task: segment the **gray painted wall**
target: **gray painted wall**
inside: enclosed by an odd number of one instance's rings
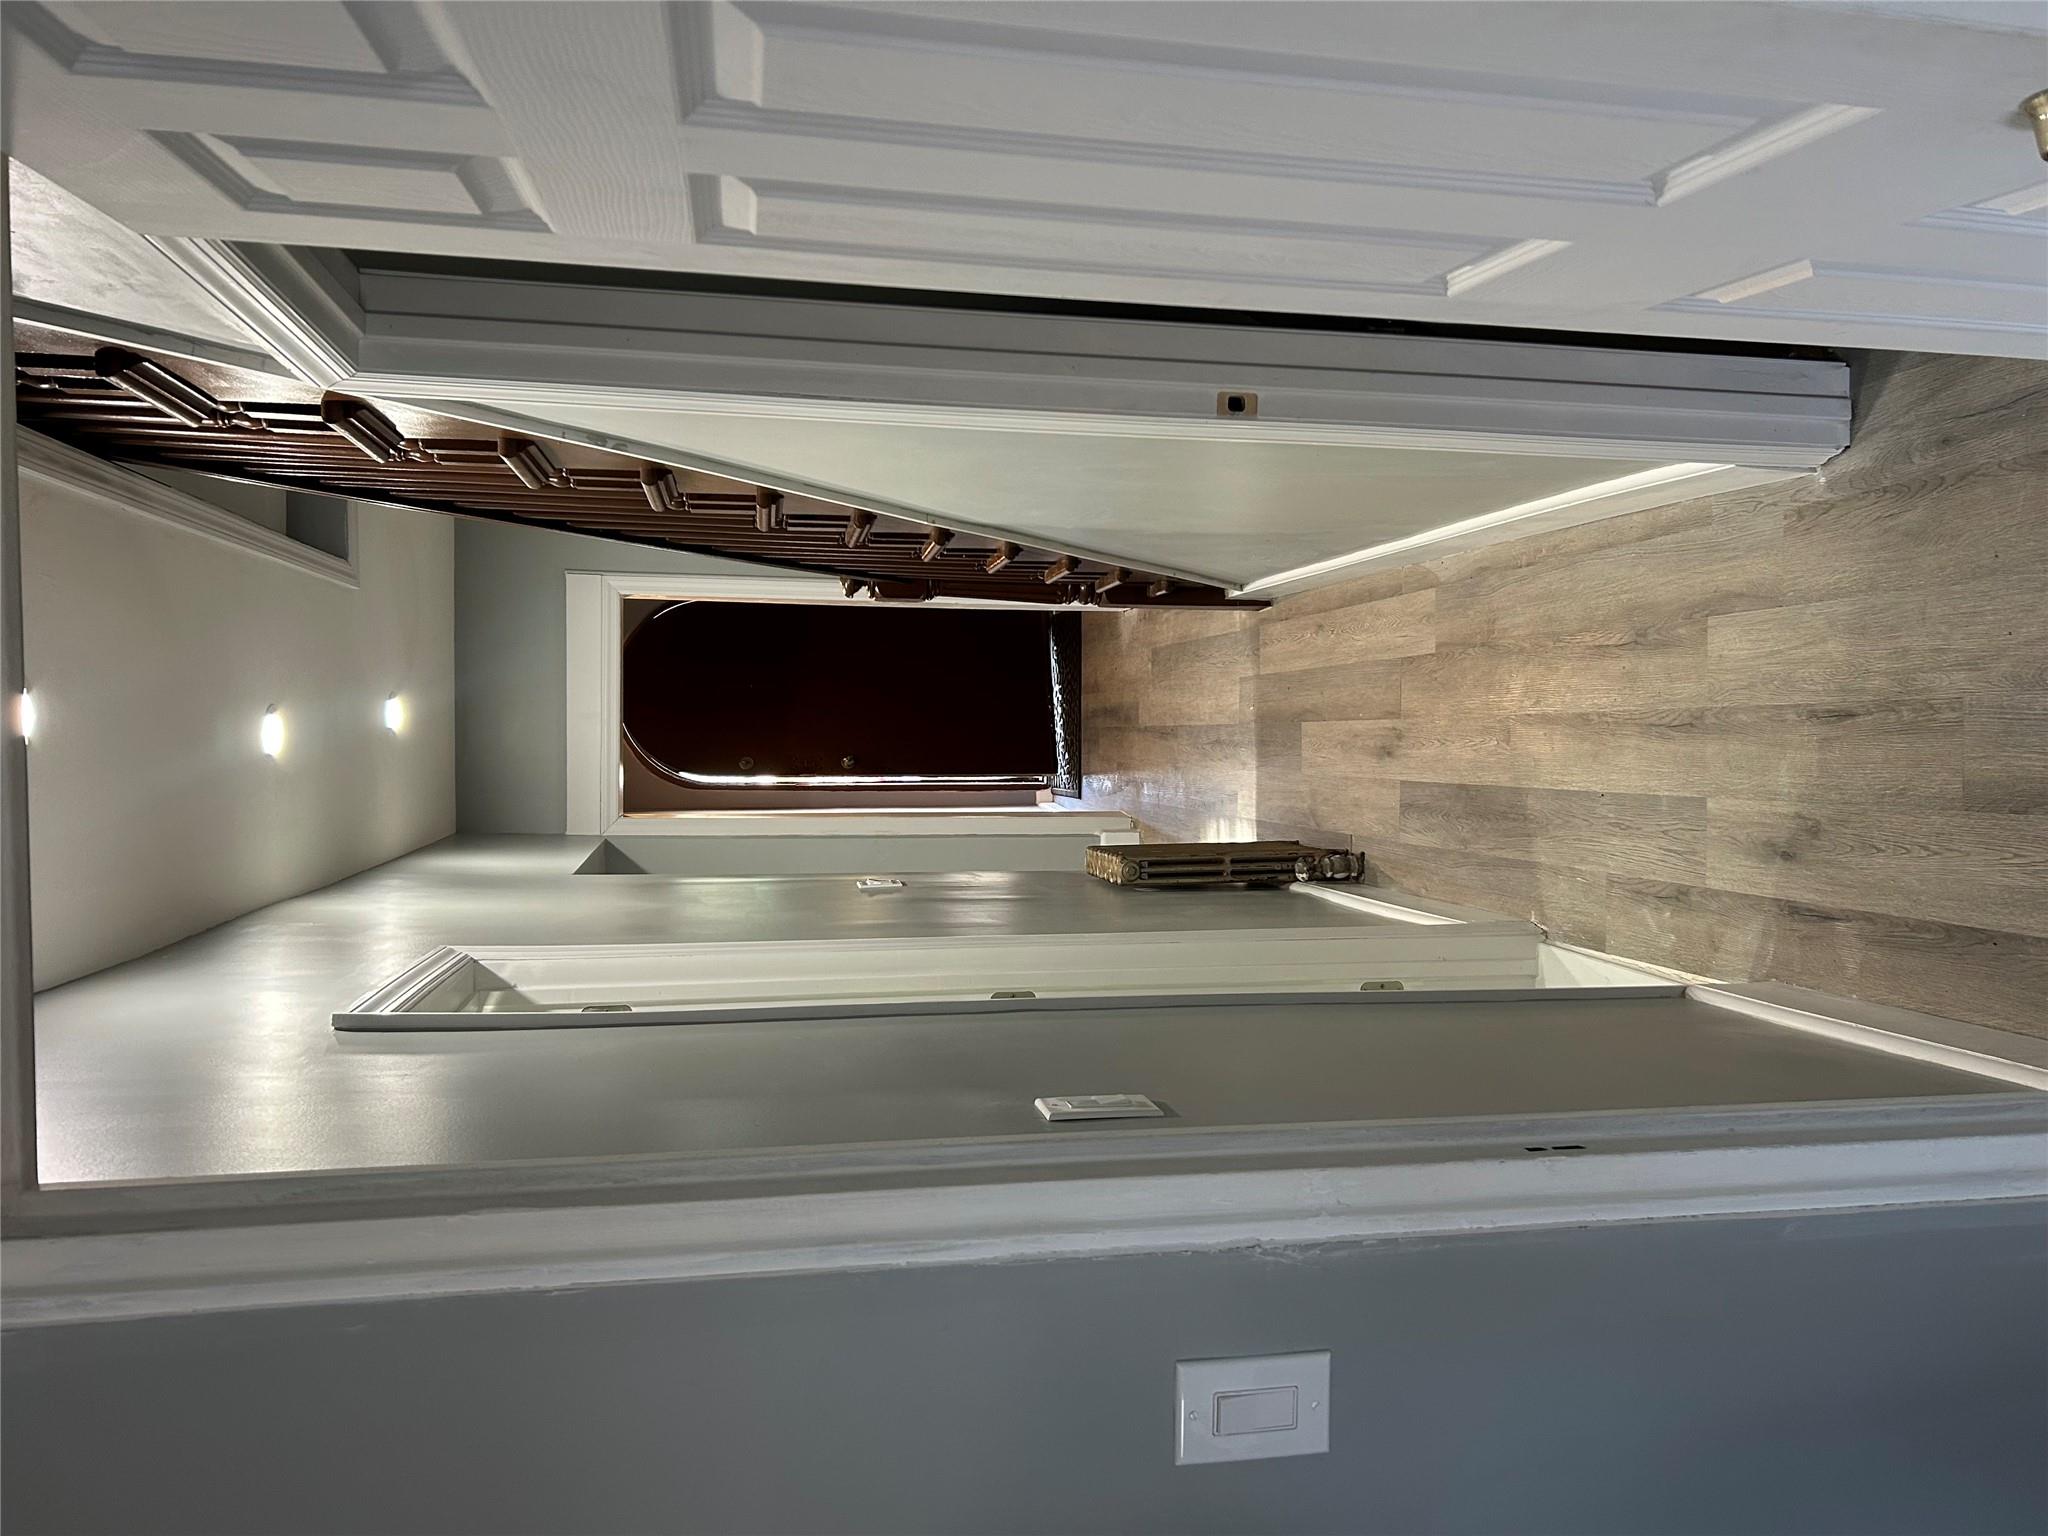
[[[2038,1532],[2048,1524],[2048,1209],[2021,1205],[1665,1224],[1328,1247],[659,1285],[273,1311],[20,1332],[7,1338],[4,1519],[8,1532],[1073,1532],[1934,1533]],[[1330,1348],[1332,1450],[1325,1456],[1188,1468],[1172,1464],[1173,1366],[1176,1359]]]
[[[22,492],[25,661],[41,719],[29,753],[36,983],[44,989],[149,951],[272,902],[327,884],[448,835],[455,825],[452,526],[446,517],[365,505],[358,510],[355,588],[196,533],[95,493],[27,476]],[[286,718],[286,750],[273,762],[258,750],[258,721],[273,703]],[[383,701],[394,691],[407,698],[409,721],[399,736],[382,726]]]
[[[760,575],[760,567],[556,532],[461,520],[455,534],[455,657],[461,684],[456,711],[456,774],[459,827],[466,832],[561,833],[564,827],[566,714],[565,576],[570,570]]]

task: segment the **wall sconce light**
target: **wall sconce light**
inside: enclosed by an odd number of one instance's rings
[[[285,743],[285,722],[281,712],[274,704],[265,711],[259,726],[259,746],[264,754],[274,759],[280,756]]]
[[[386,729],[395,734],[402,733],[407,719],[407,708],[403,696],[394,693],[385,700],[382,707],[382,720]]]
[[[2020,103],[2020,111],[2031,123],[2038,152],[2043,160],[2048,160],[2048,88],[2029,96]]]
[[[37,702],[32,690],[24,688],[18,696],[15,706],[15,728],[24,741],[32,740],[37,726],[38,716]]]

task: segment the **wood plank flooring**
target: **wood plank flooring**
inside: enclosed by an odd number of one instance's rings
[[[1087,799],[1131,812],[1162,839],[1300,837],[1364,850],[1382,883],[1534,918],[1560,938],[1711,975],[1778,980],[2048,1035],[2048,366],[2015,361],[1881,355],[1858,364],[1856,444],[1814,478],[1608,520],[1366,576],[1281,601],[1264,614],[1174,610],[1088,616],[1083,651]]]

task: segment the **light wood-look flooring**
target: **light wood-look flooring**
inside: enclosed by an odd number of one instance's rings
[[[1881,354],[1858,367],[1856,443],[1818,477],[1617,518],[1378,573],[1283,600],[1261,614],[1189,610],[1091,614],[1083,642],[1087,800],[1133,812],[1154,836],[1178,839],[1293,836],[1366,851],[1382,884],[1534,918],[1559,938],[1704,974],[1778,980],[2048,1035],[2048,365]]]

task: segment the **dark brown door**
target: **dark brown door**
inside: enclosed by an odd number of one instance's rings
[[[857,606],[685,602],[672,605],[637,625],[624,644],[623,716],[629,740],[651,768],[683,784],[716,784],[770,779],[961,782],[1044,779],[1055,769],[1049,615]]]

